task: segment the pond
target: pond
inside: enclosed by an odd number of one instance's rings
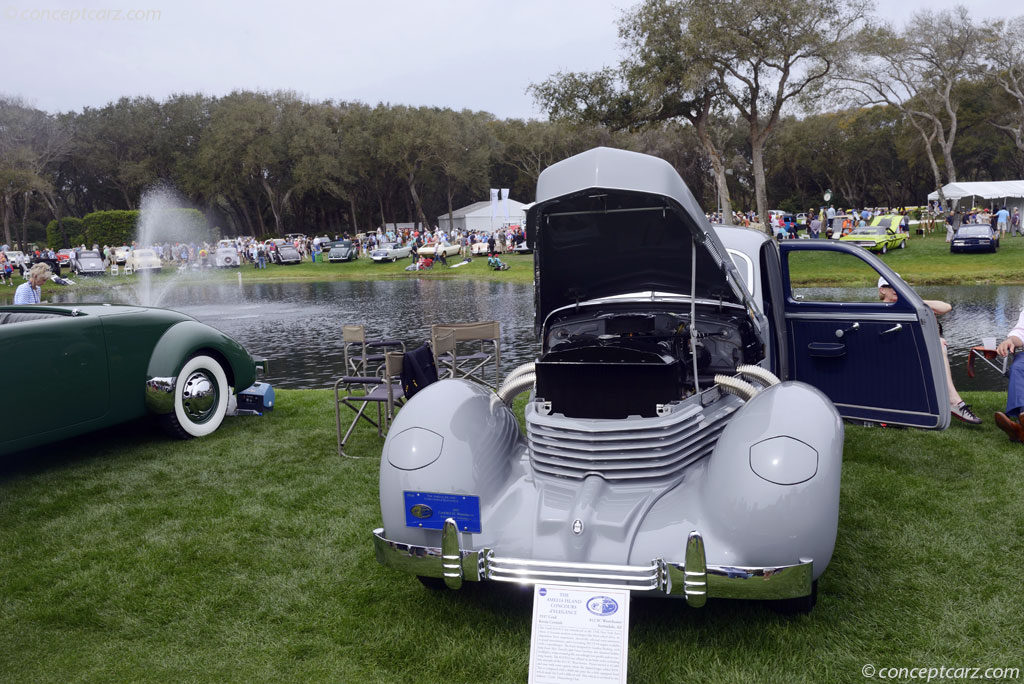
[[[534,359],[540,347],[533,334],[533,285],[465,280],[399,280],[360,282],[233,284],[214,283],[171,286],[161,298],[160,306],[182,311],[233,336],[253,354],[271,359],[270,383],[282,388],[327,388],[343,373],[342,325],[364,323],[369,335],[402,339],[410,349],[429,339],[430,324],[492,320],[501,322],[502,369],[505,374],[517,365]],[[980,362],[976,364],[977,376],[970,380],[966,374],[967,351],[986,337],[1002,339],[1015,322],[1024,301],[1024,286],[929,286],[916,288],[924,299],[941,299],[953,305],[952,312],[941,318],[949,348],[954,381],[960,391],[1006,389],[1005,379]],[[135,303],[126,289],[113,289],[78,295],[72,289],[52,299],[57,302],[114,302]],[[814,288],[802,290],[825,299],[860,299],[873,297],[877,290],[848,288]]]

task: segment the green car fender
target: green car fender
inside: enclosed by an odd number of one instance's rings
[[[147,369],[146,402],[149,411],[160,414],[173,411],[173,396],[175,383],[178,374],[189,359],[199,354],[210,356],[219,362],[225,372],[229,384],[236,393],[253,385],[256,379],[255,362],[245,349],[235,340],[216,329],[196,321],[182,321],[168,328],[154,347]]]

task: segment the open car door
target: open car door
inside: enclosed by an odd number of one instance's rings
[[[934,314],[916,293],[877,257],[860,248],[829,241],[808,240],[781,243],[785,319],[790,379],[802,381],[821,389],[833,402],[844,418],[932,429],[946,429],[950,421],[944,354]],[[790,279],[803,273],[827,273],[843,276],[854,274],[855,281],[871,280],[869,288],[819,288],[793,287]],[[897,303],[880,302],[876,283],[879,275],[887,279],[898,295]]]

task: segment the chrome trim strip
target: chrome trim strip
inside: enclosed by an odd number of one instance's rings
[[[176,377],[154,377],[147,380],[145,387],[145,402],[147,409],[151,412],[159,415],[171,413],[174,409],[173,403],[174,399],[174,390],[177,378]]]
[[[766,600],[802,597],[811,594],[813,578],[813,561],[804,558],[794,565],[766,567],[751,567],[706,565],[703,541],[698,531],[691,532],[687,540],[684,563],[653,558],[650,564],[640,566],[560,562],[496,557],[491,549],[472,551],[458,549],[458,531],[453,520],[450,532],[447,520],[442,535],[443,546],[457,545],[455,549],[412,545],[385,539],[383,527],[373,530],[375,552],[378,562],[387,567],[418,576],[443,578],[447,586],[458,589],[464,581],[490,581],[525,584],[572,579],[587,579],[587,586],[606,589],[624,589],[634,592],[652,592],[685,597],[689,605],[700,608],[708,597]]]
[[[835,407],[841,407],[879,411],[882,411],[907,415],[924,416],[933,416],[937,414],[931,412],[924,412],[910,411],[891,408],[880,408],[876,406],[869,406],[855,405],[840,403],[836,403]]]
[[[785,320],[847,320],[851,319],[872,320],[914,322],[918,321],[918,317],[912,313],[863,312],[848,312],[785,312]],[[807,304],[807,300],[792,303],[798,305]]]

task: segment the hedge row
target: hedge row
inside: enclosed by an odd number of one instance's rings
[[[62,235],[56,220],[51,221],[46,228],[46,239],[48,246],[55,249],[85,244],[89,247],[93,244],[114,246],[130,244],[135,240],[145,244],[162,243],[211,241],[217,237],[212,233],[204,215],[198,209],[172,208],[148,215],[145,224],[141,227],[145,235],[139,235],[140,212],[136,210],[117,210],[93,212],[80,219],[69,217],[61,220],[67,242]]]
[[[51,220],[46,227],[46,245],[55,249],[66,248],[83,244],[87,242],[83,220],[75,217],[65,217],[60,222],[63,229],[63,236],[56,220]]]

